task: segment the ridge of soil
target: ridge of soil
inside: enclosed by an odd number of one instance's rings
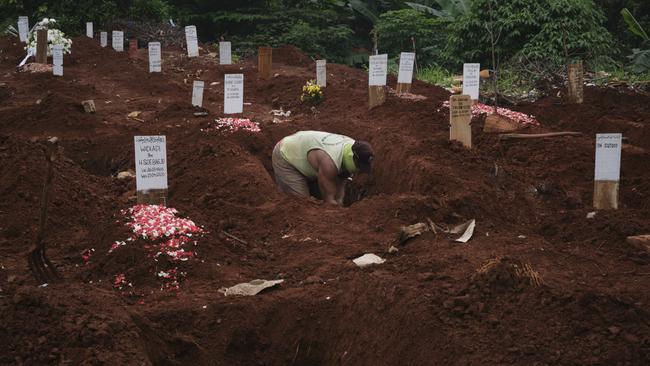
[[[514,109],[537,116],[536,132],[567,130],[583,132],[582,136],[504,142],[481,132],[484,116],[473,120],[474,149],[468,150],[448,139],[448,114],[440,108],[449,92],[415,80],[411,92],[427,97],[419,102],[389,95],[385,104],[368,112],[366,72],[330,62],[324,102],[313,109],[299,102],[303,84],[314,77],[315,65],[288,46],[274,64],[272,80],[258,80],[255,59],[224,67],[207,54],[190,60],[176,51],[163,50],[163,74],[148,74],[146,50],[140,50],[138,60],[102,47],[87,37],[74,38],[72,55],[65,55],[64,77],[15,71],[23,50],[14,38],[0,37],[0,336],[2,365],[134,364],[141,365],[286,365],[427,365],[650,365],[650,254],[625,243],[626,236],[650,233],[650,97],[588,86],[582,105],[569,105],[553,96]],[[169,205],[207,229],[197,246],[198,258],[185,265],[180,291],[161,291],[141,243],[133,243],[108,255],[111,244],[130,235],[119,218],[119,211],[135,204],[135,181],[117,179],[117,172],[134,169],[133,135],[166,134],[169,178]],[[349,191],[348,208],[335,208],[278,194],[272,177],[271,152],[275,143],[287,134],[308,129],[336,132],[373,143],[376,155],[372,175],[355,178]],[[26,255],[35,241],[45,165],[43,140],[50,135],[61,139],[45,236],[49,255],[66,280],[39,288],[27,270]],[[619,210],[600,211],[590,220],[593,185],[594,133],[619,131],[627,138],[622,157]],[[260,133],[206,131],[213,119],[223,116],[223,74],[244,73],[244,117],[260,123]],[[429,220],[451,226],[476,218],[475,236],[466,244],[455,243],[442,233],[426,232],[389,253],[401,226]],[[255,279],[285,279],[283,284],[253,297],[225,297],[217,290]],[[359,270],[350,259],[372,251],[388,260],[381,265]],[[190,106],[192,80],[206,80],[203,110]],[[124,272],[133,286],[121,291],[113,288],[114,276]],[[271,109],[292,110],[292,115],[275,124]],[[80,101],[94,99],[98,113],[84,114]],[[131,111],[140,111],[140,121],[126,117]],[[88,263],[83,263],[82,252],[93,249]],[[193,117],[196,110],[209,111],[208,117]]]

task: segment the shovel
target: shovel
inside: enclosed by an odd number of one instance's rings
[[[58,149],[58,137],[51,137],[47,142],[46,156],[47,166],[47,174],[45,180],[42,196],[38,230],[35,248],[28,254],[28,265],[30,270],[36,279],[40,284],[61,280],[54,266],[47,257],[45,244],[43,241],[44,233],[44,229],[46,222],[48,205],[51,187],[55,154]]]

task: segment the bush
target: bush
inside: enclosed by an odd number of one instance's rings
[[[414,37],[416,42],[416,52],[418,60],[426,64],[438,63],[443,61],[442,50],[443,52],[445,42],[444,31],[448,23],[442,19],[427,17],[424,13],[411,9],[402,9],[404,10],[389,11],[381,15],[375,26],[373,31],[377,33],[378,39],[378,47],[381,53],[388,53],[391,57],[398,56],[400,52],[409,52],[413,50],[412,37]]]
[[[501,60],[509,60],[515,58],[523,62],[542,63],[548,65],[557,65],[565,63],[563,40],[566,44],[570,57],[584,59],[593,66],[601,66],[611,61],[614,43],[613,38],[602,25],[604,18],[601,10],[590,0],[552,0],[544,1],[518,0],[501,1],[493,0],[474,0],[470,11],[450,25],[451,33],[448,42],[449,63],[457,68],[464,62],[478,62],[491,65],[490,56],[490,39],[485,27],[489,20],[488,1],[491,1],[496,29],[500,30],[500,35],[496,50]]]
[[[48,18],[56,18],[59,28],[67,34],[74,35],[85,34],[85,22],[94,22],[96,31],[104,24],[116,19],[127,18],[138,20],[144,20],[159,21],[167,18],[169,14],[169,4],[164,0],[81,0],[77,1],[67,0],[36,2],[18,1],[13,4],[6,4],[14,1],[0,1],[0,11],[12,19],[12,25],[16,22],[18,15],[25,15],[30,17],[30,25],[34,24],[37,19]]]

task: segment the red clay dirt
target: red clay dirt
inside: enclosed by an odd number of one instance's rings
[[[415,81],[411,92],[428,97],[420,102],[389,96],[385,104],[368,112],[366,72],[330,63],[324,102],[313,110],[299,101],[302,85],[315,75],[315,65],[304,62],[304,57],[276,57],[272,80],[258,80],[255,59],[224,67],[207,54],[188,60],[180,50],[164,50],[163,74],[148,74],[145,49],[137,61],[86,38],[74,38],[73,54],[65,57],[64,77],[15,71],[23,52],[14,38],[0,38],[0,276],[0,364],[7,365],[214,365],[505,365],[646,365],[650,363],[650,255],[625,243],[626,235],[650,234],[650,97],[587,87],[583,105],[568,105],[554,96],[515,109],[535,115],[542,124],[535,131],[579,130],[583,136],[506,141],[481,133],[483,118],[473,119],[474,150],[448,141],[448,114],[439,108],[450,94],[438,87]],[[117,172],[134,169],[133,135],[166,134],[169,166],[169,205],[208,230],[197,246],[198,258],[182,265],[187,274],[178,291],[162,290],[140,239],[108,255],[112,243],[129,235],[118,213],[135,204],[135,181],[117,179]],[[346,208],[327,207],[317,202],[292,198],[276,193],[270,164],[272,147],[285,135],[304,129],[326,130],[370,141],[377,150],[373,175],[355,179]],[[54,185],[46,231],[47,251],[65,280],[40,288],[27,270],[26,255],[35,241],[45,163],[42,143],[48,135],[60,137],[62,148],[55,166]],[[620,210],[600,211],[589,220],[593,187],[594,133],[622,132],[627,139],[622,158]],[[223,116],[223,73],[245,74],[245,117],[260,123],[261,133],[204,131],[213,119]],[[455,243],[443,233],[427,232],[389,253],[401,226],[429,220],[448,226],[476,218],[475,236],[466,244]],[[255,279],[284,279],[282,285],[253,297],[226,297],[217,290]],[[190,104],[192,80],[205,80],[204,108],[210,115],[195,118]],[[350,259],[371,251],[387,259],[383,265],[358,269]],[[114,276],[122,272],[133,286],[121,291],[113,287]],[[293,113],[276,124],[270,110],[281,107]],[[80,101],[94,99],[98,113],[84,114]],[[126,118],[131,111],[141,111],[140,121]],[[93,253],[86,264],[81,257],[87,249]]]

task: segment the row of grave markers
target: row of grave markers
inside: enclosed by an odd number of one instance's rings
[[[166,136],[135,136],[134,141],[136,172],[136,186],[139,203],[165,204],[166,192],[168,188],[166,144]],[[620,169],[622,138],[621,133],[613,133],[609,134],[596,134],[596,143],[593,206],[597,209],[617,209],[620,174]]]
[[[618,134],[597,134],[596,139],[596,155],[594,187],[594,207],[599,209],[618,208],[618,198],[622,136]],[[136,136],[136,174],[139,181],[152,183],[137,183],[138,194],[151,190],[167,192],[165,136]],[[450,140],[456,140],[471,148],[471,106],[479,97],[480,75],[480,63],[465,63],[463,67],[463,88],[462,95],[450,96]],[[388,54],[370,56],[368,73],[369,87],[369,107],[372,108],[383,103],[386,95]],[[243,96],[244,74],[224,74],[224,114],[235,114],[243,112]],[[412,81],[416,53],[402,51],[400,58],[397,89],[398,93],[409,92]],[[568,65],[567,71],[569,82],[568,86],[569,100],[575,103],[582,103],[583,99],[582,63]],[[261,78],[265,79],[270,78],[272,61],[272,47],[260,47],[258,55],[258,70]],[[161,46],[160,42],[148,42],[149,73],[162,72]],[[185,31],[188,57],[198,57],[198,38],[195,26],[186,26]],[[55,44],[52,48],[53,64],[53,75],[63,76],[63,46]],[[324,88],[327,83],[326,60],[316,60],[316,84]],[[198,80],[193,81],[192,104],[201,107],[205,82]],[[232,64],[231,42],[219,42],[220,64]],[[111,43],[114,50],[120,52],[124,50],[124,35],[122,31],[112,31]],[[19,37],[22,42],[26,42],[29,28],[28,18],[22,16],[18,18]],[[86,36],[94,39],[93,22],[86,22]],[[100,43],[103,48],[107,46],[108,36],[107,32],[100,32]],[[164,156],[151,157],[151,149]],[[149,166],[153,160],[165,166]],[[166,193],[154,199],[166,198]],[[147,151],[149,155],[144,156],[142,151]],[[157,144],[155,150],[151,144]]]

